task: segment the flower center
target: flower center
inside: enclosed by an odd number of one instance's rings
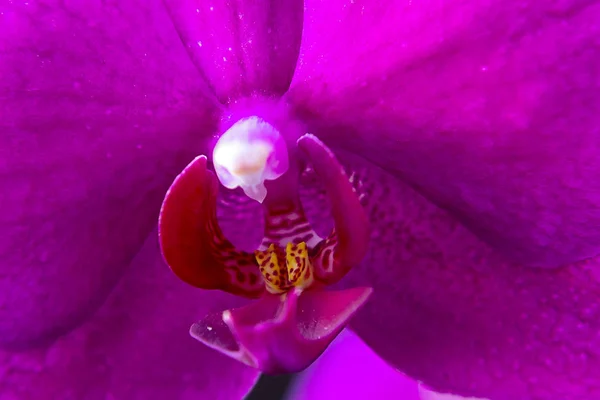
[[[284,253],[282,248],[272,243],[267,250],[262,251],[260,250],[255,251],[255,255],[261,273],[265,279],[265,285],[267,290],[271,293],[278,294],[286,292],[295,287],[298,287],[303,289],[309,287],[314,281],[313,267],[309,257],[307,245],[304,241],[297,244],[289,242],[286,247]]]
[[[287,171],[289,163],[287,149],[285,142],[279,131],[270,124],[259,117],[251,116],[240,120],[228,129],[219,139],[213,151],[213,159],[215,170],[220,182],[226,187],[230,189],[241,187],[247,196],[261,203],[268,194],[263,181],[277,179]]]
[[[162,252],[169,266],[181,279],[198,288],[223,290],[230,293],[259,300],[246,306],[209,316],[192,326],[190,334],[205,344],[264,372],[271,373],[300,372],[318,357],[347,324],[349,320],[371,295],[372,289],[320,290],[339,281],[350,269],[361,261],[367,252],[370,234],[368,220],[349,179],[332,151],[314,135],[302,133],[305,129],[288,116],[272,114],[266,120],[256,116],[244,117],[226,129],[215,145],[213,160],[216,176],[208,169],[206,156],[197,156],[173,182],[164,200],[159,220],[159,236]],[[225,237],[217,221],[218,182],[230,189],[241,188],[247,196],[261,203],[265,211],[263,239],[258,250],[253,253],[238,249]],[[314,231],[305,214],[299,192],[301,171],[309,164],[325,186],[335,228],[323,239]],[[232,217],[239,218],[239,213],[232,213]]]

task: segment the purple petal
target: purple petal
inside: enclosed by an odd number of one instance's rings
[[[600,279],[598,258],[555,270],[532,269],[510,262],[467,230],[450,214],[436,207],[396,178],[357,158],[347,158],[338,153],[338,159],[348,161],[349,172],[363,198],[372,226],[371,248],[363,263],[352,270],[341,282],[344,286],[369,285],[374,289],[372,297],[353,319],[351,326],[371,348],[394,366],[436,391],[491,399],[582,400],[600,398]]]
[[[288,88],[296,65],[302,30],[303,2],[299,0],[245,1],[218,0],[209,2],[198,0],[165,0],[174,23],[186,48],[207,82],[221,101],[226,102],[258,92],[267,95],[282,95]]]
[[[420,400],[418,383],[412,379],[399,372],[382,360],[351,331],[346,330],[337,338],[318,360],[299,376],[292,387],[287,399],[292,400],[363,399],[387,399]]]
[[[47,348],[20,353],[0,352],[0,396],[4,399],[118,399],[139,400],[190,399],[241,399],[253,385],[258,375],[256,371],[197,344],[187,333],[189,322],[209,312],[240,305],[239,299],[222,293],[204,291],[193,288],[178,280],[162,261],[154,232],[120,283],[96,316],[76,330],[61,338]]]
[[[268,373],[282,373],[297,372],[309,366],[326,348],[345,326],[349,320],[366,301],[371,293],[371,288],[355,288],[342,291],[328,292],[323,291],[289,292],[284,296],[267,295],[257,302],[241,308],[226,311],[222,315],[210,315],[191,327],[191,335],[208,346],[244,363]]]
[[[438,204],[450,210],[481,238],[516,261],[539,266],[555,266],[600,254],[600,161],[598,157],[600,96],[598,74],[599,67],[600,5],[589,1],[514,2],[510,4],[498,0],[449,3],[441,0],[380,2],[335,0],[306,0],[302,49],[290,96],[305,117],[313,120],[317,135],[352,150],[401,176]]]
[[[121,2],[118,6],[97,2],[8,2],[0,6],[0,77],[0,111],[2,115],[0,142],[1,224],[0,247],[0,345],[29,345],[35,341],[48,339],[68,330],[100,305],[130,262],[155,223],[162,196],[175,175],[204,146],[200,138],[210,134],[213,125],[207,102],[199,95],[202,89],[197,74],[159,2]]]

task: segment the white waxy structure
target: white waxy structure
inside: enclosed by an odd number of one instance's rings
[[[263,202],[267,194],[267,190],[264,184],[264,180],[274,180],[281,176],[288,170],[289,164],[287,146],[281,134],[270,124],[258,117],[254,116],[239,120],[219,138],[213,152],[213,162],[217,176],[222,185],[230,189],[241,187],[247,196],[261,203]]]

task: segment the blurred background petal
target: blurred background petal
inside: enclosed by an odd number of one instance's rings
[[[388,399],[419,400],[418,383],[397,371],[387,364],[381,359],[351,331],[345,330],[316,362],[308,369],[299,375],[289,390],[286,400],[315,400],[344,399]]]
[[[439,0],[378,2],[366,0],[306,0],[302,48],[290,95],[302,115],[313,120],[310,128],[322,138],[359,153],[401,177],[439,205],[451,211],[476,234],[504,254],[525,265],[553,267],[600,254],[600,158],[596,157],[600,149],[600,83],[597,72],[600,68],[600,3],[586,0],[538,2],[532,1],[471,0],[458,2]]]
[[[273,0],[265,1],[217,0],[208,2],[201,0],[165,0],[167,5],[184,44],[208,84],[222,102],[228,102],[242,96],[248,96],[256,93],[268,95],[282,95],[288,88],[296,65],[303,26],[303,0]]]
[[[52,339],[77,325],[101,304],[133,258],[155,223],[161,201],[174,176],[203,148],[202,139],[214,133],[212,107],[201,95],[204,90],[200,76],[182,45],[160,0],[119,2],[46,0],[25,2],[1,2],[0,7],[0,115],[0,211],[0,346],[23,348]]]
[[[151,400],[177,399],[186,400],[204,399],[239,400],[248,392],[258,377],[258,372],[224,356],[196,342],[187,332],[191,323],[208,313],[240,305],[240,299],[215,291],[211,292],[195,289],[178,280],[164,263],[159,251],[156,232],[153,232],[119,284],[96,315],[83,325],[46,348],[18,353],[0,353],[0,399],[29,399],[100,400],[110,399]]]

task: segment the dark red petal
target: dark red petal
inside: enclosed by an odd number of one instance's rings
[[[325,185],[330,204],[335,227],[330,236],[321,243],[314,261],[315,273],[318,278],[328,283],[336,282],[348,272],[352,267],[360,262],[368,250],[370,232],[368,218],[346,174],[332,152],[314,135],[304,135],[298,141],[298,146],[307,156],[317,174]]]
[[[264,290],[264,283],[253,254],[237,250],[224,236],[218,225],[216,215],[216,199],[218,184],[215,175],[206,168],[206,156],[197,156],[175,180],[168,191],[162,205],[159,220],[159,239],[163,255],[167,264],[179,278],[194,286],[205,289],[220,289],[231,293],[248,297],[258,297]]]
[[[267,295],[257,302],[247,306],[227,311],[220,315],[211,315],[191,327],[190,334],[195,338],[210,347],[266,373],[291,373],[303,370],[316,360],[332,341],[341,331],[356,312],[366,301],[372,292],[372,288],[355,288],[341,291],[306,291],[294,290],[283,296]]]

